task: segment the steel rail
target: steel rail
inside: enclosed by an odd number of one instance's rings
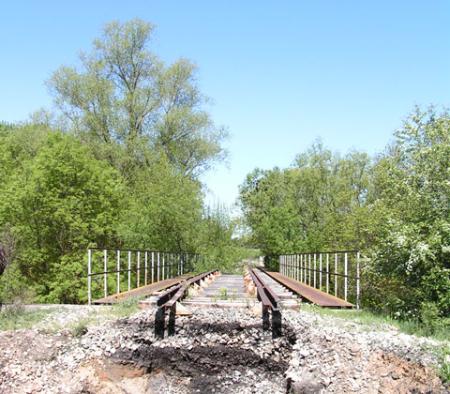
[[[159,296],[156,302],[158,308],[155,313],[155,337],[164,338],[164,336],[166,325],[166,311],[169,310],[169,319],[167,327],[169,337],[170,336],[175,334],[176,303],[183,298],[186,292],[190,286],[217,272],[217,270],[212,270],[192,277],[168,289]]]
[[[264,281],[259,274],[255,269],[251,269],[250,272],[251,277],[256,286],[257,290],[257,295],[262,304],[262,322],[263,330],[269,330],[270,326],[269,315],[270,310],[272,321],[272,337],[276,338],[282,335],[282,323],[281,312],[279,308],[279,303],[280,299],[273,291]]]

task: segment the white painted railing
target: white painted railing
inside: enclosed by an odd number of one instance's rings
[[[336,296],[355,304],[358,310],[361,304],[361,255],[359,251],[352,250],[350,251],[314,252],[302,253],[279,255],[279,270],[281,274],[328,293],[332,292]]]
[[[93,296],[98,297],[106,297],[114,293],[118,294],[122,291],[127,291],[145,285],[178,276],[191,271],[200,255],[187,253],[175,253],[147,250],[131,250],[89,248],[87,251],[87,266],[88,270],[87,279],[87,283],[88,305],[92,303]]]

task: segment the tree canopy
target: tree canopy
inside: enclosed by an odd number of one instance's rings
[[[0,169],[2,176],[0,187],[0,244],[2,248],[2,267],[11,261],[0,281],[0,294],[4,300],[27,291],[33,299],[43,302],[82,302],[86,300],[85,255],[87,246],[141,248],[165,251],[201,252],[206,256],[205,264],[228,264],[232,254],[241,249],[231,238],[234,226],[220,215],[210,215],[203,203],[203,187],[197,177],[224,156],[222,142],[226,135],[224,128],[216,127],[205,107],[208,99],[200,92],[196,79],[197,66],[184,58],[166,66],[150,49],[154,28],[150,23],[137,19],[124,23],[113,22],[106,25],[100,38],[94,40],[91,52],[80,55],[80,67],[61,66],[48,82],[56,104],[56,113],[41,112],[25,123],[12,125],[0,124]],[[220,247],[215,247],[213,237],[220,241]],[[218,231],[207,231],[213,227]]]
[[[188,59],[180,59],[168,66],[149,49],[155,27],[147,22],[137,19],[125,23],[113,22],[106,25],[100,38],[94,40],[92,52],[80,54],[80,67],[61,66],[53,75],[48,83],[57,105],[70,129],[86,138],[108,144],[114,142],[126,146],[126,154],[145,164],[149,157],[141,154],[143,147],[161,150],[175,167],[184,175],[194,176],[209,168],[213,161],[222,158],[224,153],[221,143],[226,136],[225,128],[215,126],[209,114],[204,108],[207,98],[200,92],[196,80],[196,66]]]
[[[252,231],[255,244],[267,255],[304,251],[358,249],[371,257],[371,263],[366,266],[364,274],[364,298],[366,305],[404,317],[416,317],[431,304],[443,316],[450,315],[450,118],[448,112],[438,113],[433,108],[427,111],[416,109],[405,121],[403,126],[395,134],[393,143],[381,154],[371,159],[366,153],[354,152],[342,156],[327,149],[318,141],[306,152],[298,155],[289,169],[256,170],[249,174],[240,189],[240,200],[245,218]]]

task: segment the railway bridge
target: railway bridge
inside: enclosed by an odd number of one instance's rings
[[[113,304],[132,298],[139,298],[141,307],[155,307],[154,329],[157,337],[176,334],[176,315],[190,313],[190,307],[247,308],[257,312],[262,317],[262,330],[271,330],[274,338],[282,335],[282,311],[287,308],[294,309],[301,308],[301,303],[310,303],[325,308],[359,308],[361,300],[360,272],[361,254],[357,251],[335,251],[288,254],[279,256],[279,268],[277,272],[266,269],[263,264],[251,263],[244,266],[242,274],[231,274],[223,273],[216,269],[200,272],[195,268],[202,265],[202,256],[185,253],[173,253],[145,250],[126,250],[88,249],[88,304]]]

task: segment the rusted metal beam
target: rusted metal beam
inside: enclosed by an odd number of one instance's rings
[[[281,274],[276,272],[263,271],[279,283],[308,301],[313,303],[319,306],[325,307],[338,308],[352,308],[353,304],[349,303],[349,302],[334,296],[326,293],[300,282],[296,281]]]
[[[274,338],[278,337],[282,335],[282,323],[281,312],[278,305],[280,299],[266,283],[255,269],[251,269],[250,272],[252,279],[256,286],[258,298],[262,304],[262,324],[263,330],[268,330],[270,326],[269,315],[269,311],[272,318],[272,337]]]
[[[218,270],[212,270],[192,277],[169,289],[159,296],[156,303],[158,307],[155,316],[155,336],[162,338],[164,338],[165,329],[166,311],[169,310],[168,335],[170,336],[175,334],[176,303],[182,299],[190,286],[200,281],[210,275],[214,274]]]

